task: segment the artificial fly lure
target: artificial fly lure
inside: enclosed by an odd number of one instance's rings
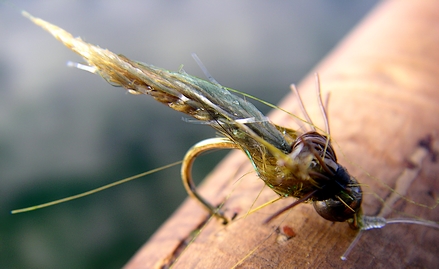
[[[99,75],[112,85],[124,87],[130,94],[146,94],[175,110],[188,114],[197,120],[207,123],[223,136],[202,141],[193,146],[186,155],[182,163],[182,179],[188,194],[202,204],[210,213],[226,223],[230,221],[219,208],[212,205],[198,193],[191,175],[192,165],[197,156],[204,152],[214,149],[240,149],[246,154],[258,176],[281,198],[291,197],[298,198],[295,202],[272,215],[267,222],[300,203],[311,202],[319,215],[330,221],[347,222],[351,228],[362,231],[377,228],[381,228],[390,223],[407,223],[418,224],[439,228],[438,224],[427,221],[388,219],[378,216],[364,216],[361,209],[363,195],[360,185],[337,160],[336,154],[331,144],[328,126],[325,134],[321,134],[311,123],[313,130],[308,132],[301,132],[273,124],[249,102],[231,93],[233,90],[222,86],[213,79],[206,81],[187,74],[183,70],[173,72],[150,65],[130,60],[124,56],[115,54],[108,50],[89,44],[58,27],[33,16],[26,12],[22,12],[23,15],[49,32],[66,46],[84,58],[88,65],[76,64],[76,67]],[[354,241],[342,258],[345,258],[355,243]],[[311,122],[308,116],[306,122]]]

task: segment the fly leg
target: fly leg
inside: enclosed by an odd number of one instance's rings
[[[225,224],[229,221],[227,219],[224,215],[219,208],[213,206],[208,202],[197,192],[196,187],[192,179],[192,167],[193,163],[198,156],[203,153],[210,150],[217,149],[237,149],[240,147],[231,140],[223,137],[219,138],[220,137],[203,140],[204,141],[199,142],[189,149],[184,158],[182,163],[181,174],[183,183],[186,190],[191,197],[195,199],[205,207],[211,214],[220,219],[222,219]]]

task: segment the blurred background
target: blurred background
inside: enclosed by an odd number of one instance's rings
[[[150,97],[128,95],[124,90],[110,86],[98,76],[66,66],[67,60],[82,62],[81,58],[63,46],[50,35],[20,15],[19,11],[2,2],[0,11],[0,268],[121,268],[187,196],[180,179],[179,166],[79,200],[24,214],[10,215],[10,210],[42,203],[83,192],[144,171],[181,160],[188,148],[200,140],[215,136],[215,132],[206,125],[186,123],[180,119],[184,116],[158,103]],[[145,62],[171,70],[178,70],[182,63],[186,72],[204,78],[203,73],[190,56],[196,52],[215,79],[225,86],[249,93],[275,104],[289,92],[289,84],[296,83],[350,31],[378,1],[297,1],[272,3],[257,1],[158,1],[10,1],[19,8],[59,26],[89,42],[125,55],[131,59]],[[195,178],[203,178],[227,152],[203,156],[196,162]],[[257,105],[265,114],[268,108]]]

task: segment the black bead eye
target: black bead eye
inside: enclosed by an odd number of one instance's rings
[[[356,179],[351,178],[350,182],[349,187],[347,187],[332,198],[327,199],[320,201],[314,201],[313,205],[318,214],[322,217],[330,221],[344,222],[350,219],[354,218],[355,214],[359,211],[361,207],[362,197],[362,191],[360,186],[356,184]]]

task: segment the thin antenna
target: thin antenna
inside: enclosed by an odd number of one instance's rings
[[[364,226],[360,228],[360,231],[341,257],[340,256],[341,260],[346,261],[347,257],[358,242],[360,238],[364,231],[374,229],[380,229],[386,226],[386,224],[410,224],[419,225],[436,229],[439,229],[439,224],[435,222],[423,220],[409,219],[386,219],[382,217],[372,216],[362,216],[361,224]]]
[[[315,73],[316,85],[317,87],[318,101],[321,111],[322,115],[324,119],[325,126],[325,130],[328,135],[329,138],[330,136],[330,132],[329,121],[325,107],[323,104],[321,93],[320,80],[318,73]],[[325,103],[329,102],[329,95],[328,97]]]
[[[299,93],[295,85],[293,84],[291,84],[290,87],[293,92],[297,95],[299,102],[300,107],[302,112],[303,113],[305,118],[307,122],[309,122],[311,127],[313,131],[316,131],[316,129],[306,109]]]
[[[340,258],[341,260],[346,261],[348,256],[356,244],[357,244],[363,233],[363,229],[362,231],[361,229],[355,238],[351,243],[349,246]]]

